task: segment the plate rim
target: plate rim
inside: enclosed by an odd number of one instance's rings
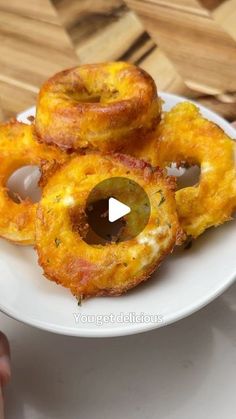
[[[75,327],[72,328],[58,325],[53,323],[46,323],[42,321],[30,318],[19,313],[15,314],[13,310],[5,309],[0,301],[0,311],[9,317],[15,320],[44,331],[67,336],[91,338],[118,337],[137,334],[146,332],[172,324],[182,319],[191,315],[206,306],[218,297],[232,285],[236,279],[236,267],[235,272],[224,280],[213,292],[209,293],[203,298],[198,298],[195,303],[178,310],[171,314],[165,316],[164,322],[154,323],[138,323],[130,324],[130,327],[124,326],[111,328],[87,329],[78,329],[78,333]],[[229,122],[215,112],[200,104],[186,97],[166,92],[159,92],[159,95],[164,101],[169,98],[178,102],[187,101],[195,104],[200,107],[200,109],[217,118],[223,129],[229,129],[236,140],[236,131]],[[36,106],[29,107],[17,115],[17,120],[22,120],[26,113],[34,113]]]

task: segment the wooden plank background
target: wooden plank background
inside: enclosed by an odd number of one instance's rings
[[[236,119],[236,79],[235,75],[236,65],[236,0],[129,0],[125,1],[121,0],[25,0],[21,2],[14,0],[0,0],[0,83],[2,118],[7,118],[33,104],[39,87],[43,80],[58,70],[81,63],[123,59],[138,64],[153,75],[159,90],[172,92],[196,99],[220,113],[230,120]]]
[[[18,0],[0,0],[0,88],[2,116],[5,119],[17,113],[34,104],[39,87],[47,77],[63,68],[72,66],[76,64],[78,60],[70,39],[67,33],[61,25],[58,18],[57,12],[49,0],[24,0],[19,2]]]

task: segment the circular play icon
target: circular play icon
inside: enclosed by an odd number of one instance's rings
[[[150,204],[149,199],[145,191],[141,186],[131,179],[123,177],[113,177],[105,180],[96,185],[91,191],[88,197],[86,205],[86,213],[87,219],[90,229],[86,241],[90,243],[95,243],[118,242],[130,240],[138,235],[145,227],[149,221],[150,213]]]

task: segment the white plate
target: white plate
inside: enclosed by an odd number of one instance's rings
[[[104,337],[126,335],[142,332],[166,325],[182,318],[196,311],[211,301],[224,291],[234,280],[236,276],[236,266],[235,251],[236,235],[235,220],[219,228],[210,230],[193,243],[193,247],[189,250],[177,249],[174,254],[167,258],[159,269],[147,283],[139,286],[125,295],[120,297],[95,298],[85,302],[79,308],[75,299],[68,290],[45,279],[42,275],[41,269],[37,264],[37,256],[32,248],[13,245],[4,240],[0,240],[0,309],[14,318],[29,324],[52,332],[76,336],[93,337]],[[221,126],[232,138],[236,138],[236,131],[222,118],[204,107],[200,106],[203,115]],[[162,97],[165,101],[165,109],[170,109],[173,105],[185,99],[169,94],[162,93]],[[27,116],[34,114],[34,107],[19,115],[20,120],[27,122]]]

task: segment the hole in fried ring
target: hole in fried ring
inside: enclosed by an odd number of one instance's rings
[[[100,199],[96,201],[91,205],[85,209],[83,222],[82,224],[80,214],[77,213],[77,208],[73,207],[70,212],[73,230],[78,232],[85,242],[91,245],[96,244],[106,245],[108,243],[115,242],[119,240],[119,236],[121,231],[125,224],[125,220],[119,218],[116,222],[112,223],[109,222],[108,218],[109,198],[105,199]]]
[[[188,167],[182,167],[184,166],[177,167],[175,163],[173,163],[167,167],[167,174],[170,176],[175,176],[177,181],[177,188],[175,189],[179,190],[187,187],[194,186],[198,184],[200,180],[200,169],[198,165],[196,165]]]
[[[41,176],[41,172],[38,166],[32,166],[28,165],[18,169],[12,173],[7,182],[6,185],[8,192],[9,197],[15,202],[20,203],[25,200],[29,200],[34,203],[39,202],[41,195],[41,190],[39,186],[39,181]]]

